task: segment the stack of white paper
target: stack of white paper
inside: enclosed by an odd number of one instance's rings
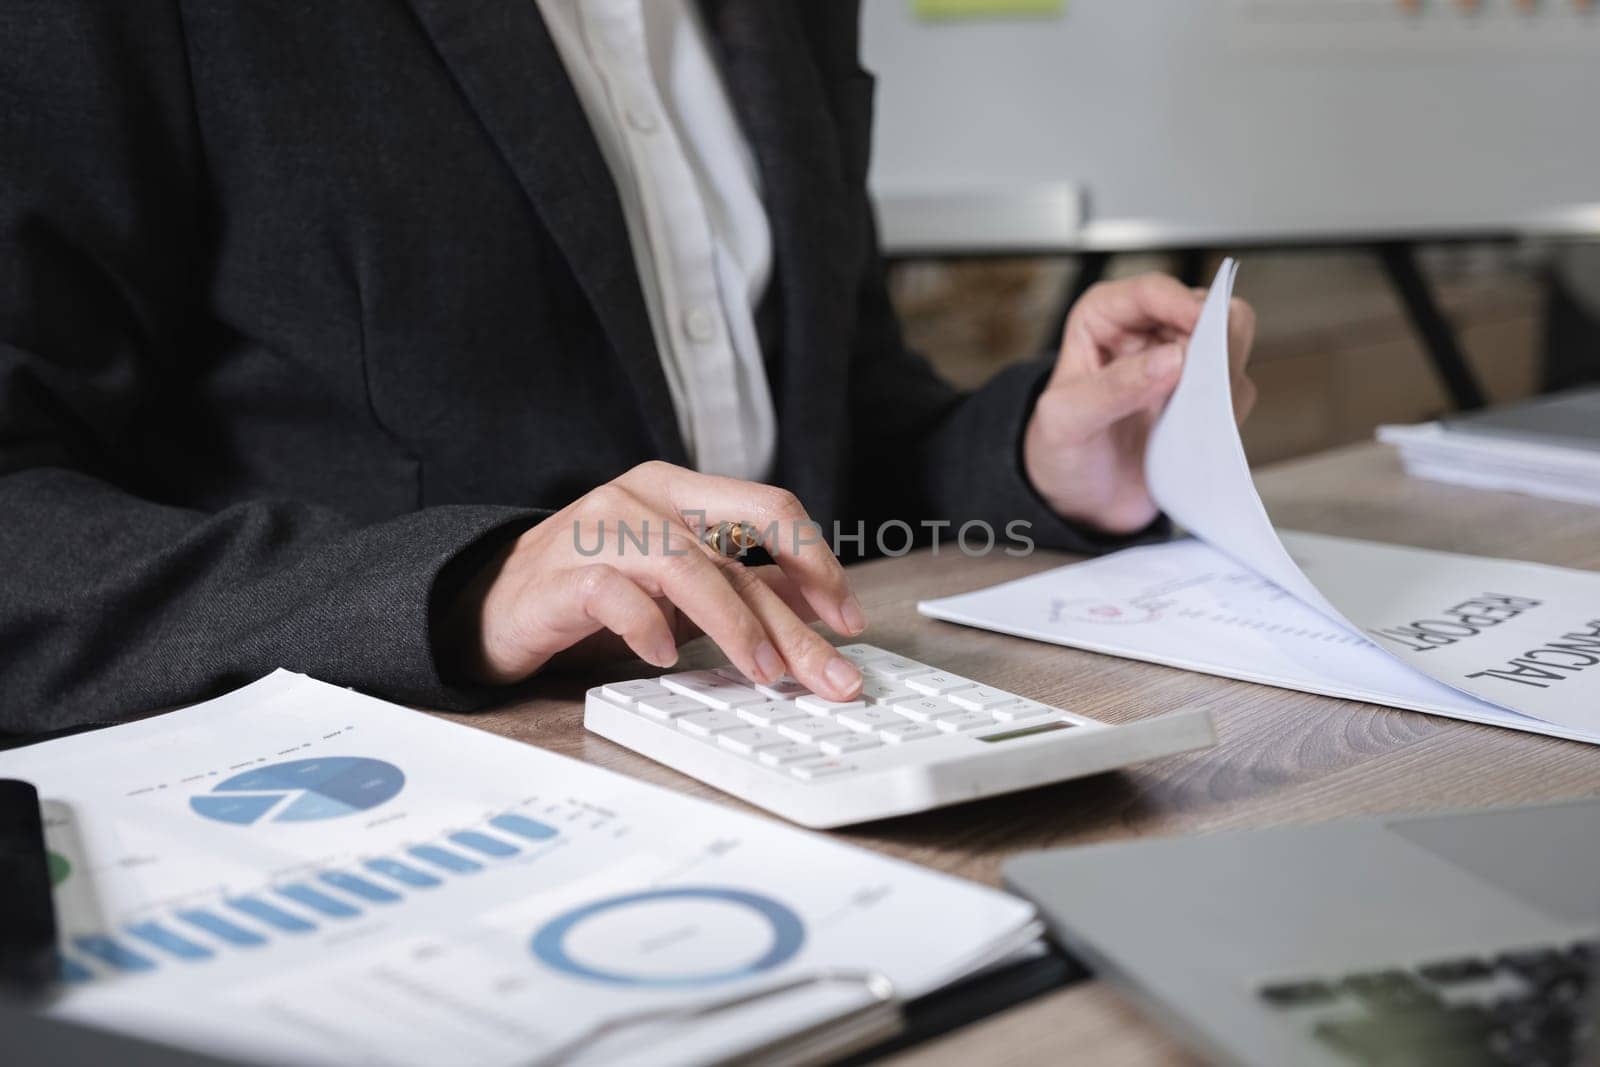
[[[65,1016],[268,1064],[522,1065],[543,1061],[608,1021],[642,1011],[709,1002],[834,969],[878,971],[900,997],[916,997],[1013,953],[1039,935],[1032,907],[1010,896],[282,671],[219,700],[145,721],[0,754],[0,775],[33,781],[43,797],[67,986],[53,1010]],[[693,1025],[630,1026],[560,1062],[662,1064],[717,1061],[818,1023],[874,1002],[858,983],[824,983]]]
[[[1600,505],[1600,450],[1462,432],[1436,422],[1412,426],[1382,426],[1377,433],[1378,440],[1397,447],[1406,472],[1415,477],[1480,489],[1506,491],[1590,505]]]

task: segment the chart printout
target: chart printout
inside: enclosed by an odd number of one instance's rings
[[[1133,549],[921,605],[926,615],[1018,636],[1230,678],[1582,740],[1600,740],[1598,735],[1538,721],[1474,698],[1419,673],[1203,542],[1185,539]]]
[[[1028,942],[1036,933],[1031,907],[1006,895],[302,677],[281,671],[216,701],[144,721],[0,754],[0,775],[32,780],[41,792],[61,929],[63,994],[53,1009],[61,1015],[269,1063],[524,1064],[622,1012],[711,999],[829,966],[881,969],[903,996],[924,993]],[[689,1030],[626,1032],[591,1051],[594,1062],[687,1062],[745,1047],[860,1004],[860,989],[831,985]],[[929,916],[938,916],[939,938],[924,937]]]

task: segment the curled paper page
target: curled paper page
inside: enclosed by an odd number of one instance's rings
[[[1303,574],[1280,541],[1251,477],[1232,403],[1228,349],[1228,314],[1237,263],[1227,258],[1215,278],[1189,345],[1181,380],[1152,433],[1145,460],[1146,478],[1155,501],[1172,519],[1196,536],[1343,625],[1351,625]]]
[[[1457,690],[1518,713],[1578,730],[1600,730],[1600,573],[1277,530],[1256,491],[1233,414],[1228,357],[1228,312],[1237,265],[1226,259],[1212,285],[1190,345],[1180,383],[1153,432],[1146,457],[1146,475],[1154,500],[1171,518],[1201,540],[1409,666]]]

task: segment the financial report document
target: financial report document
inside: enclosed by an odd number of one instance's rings
[[[918,608],[932,617],[1210,673],[1600,743],[1600,573],[1275,529],[1255,488],[1234,418],[1227,347],[1227,315],[1236,265],[1229,259],[1218,273],[1189,345],[1182,377],[1152,434],[1146,456],[1146,476],[1154,500],[1195,540],[1135,549],[991,589],[923,603]],[[1041,601],[1064,605],[1045,627],[1037,620]],[[1098,603],[1100,615],[1070,606]]]
[[[974,592],[925,603],[924,613],[941,619],[1076,648],[1246,681],[1584,740],[1600,740],[1600,735],[1546,723],[1469,696],[1408,667],[1359,634],[1338,624],[1203,542],[1186,539],[1164,544],[1144,546]]]
[[[283,671],[222,698],[145,721],[0,754],[0,775],[33,781],[42,795],[61,935],[64,993],[52,1009],[63,1016],[259,1062],[294,1064],[531,1064],[625,1013],[710,1001],[829,968],[873,969],[903,998],[919,996],[1015,952],[1039,935],[1032,907],[1010,896]],[[579,1054],[571,1062],[702,1063],[837,1016],[870,999],[858,985],[813,986],[700,1025],[629,1028]]]

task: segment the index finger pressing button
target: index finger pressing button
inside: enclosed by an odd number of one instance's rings
[[[931,672],[931,668],[918,662],[896,657],[870,660],[861,665],[861,670],[866,674],[889,680],[908,679],[913,676]]]
[[[807,694],[798,698],[795,702],[797,706],[811,713],[822,715],[831,715],[844,710],[865,707],[865,702],[861,700],[837,702],[828,700],[814,694]]]
[[[807,694],[809,690],[799,682],[786,675],[769,684],[755,683],[755,687],[758,691],[775,700],[791,700],[798,696]]]
[[[836,652],[860,666],[872,660],[888,658],[891,654],[875,646],[863,643],[855,643],[836,647]]]

